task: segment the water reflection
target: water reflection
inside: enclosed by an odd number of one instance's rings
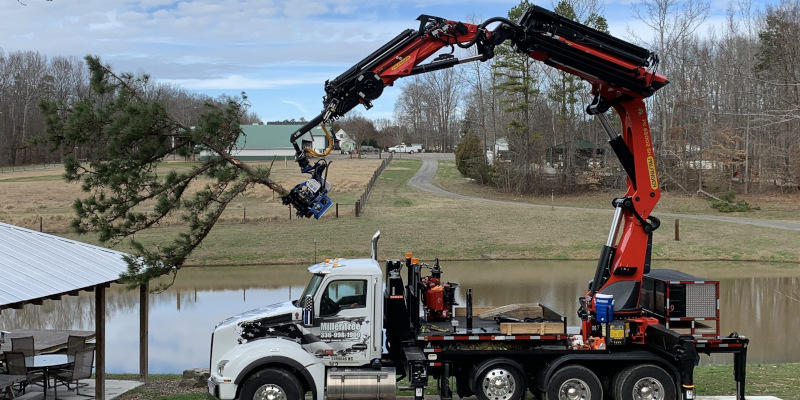
[[[299,294],[308,278],[304,266],[265,266],[261,267],[193,268],[182,270],[175,285],[168,291],[150,296],[150,369],[152,373],[179,372],[187,368],[207,365],[210,334],[214,324],[228,316],[263,305],[286,300]],[[800,342],[794,341],[789,333],[800,331],[800,270],[797,266],[719,263],[693,263],[672,267],[694,274],[721,281],[722,333],[735,330],[751,338],[749,362],[783,362],[800,360]],[[570,324],[578,324],[575,313],[578,296],[584,294],[593,271],[592,262],[503,261],[443,263],[445,279],[461,283],[457,299],[463,303],[465,288],[473,288],[475,306],[507,304],[517,302],[542,302],[567,315]],[[107,290],[107,371],[112,372],[136,372],[138,368],[138,292],[115,286]],[[40,328],[93,330],[94,324],[94,298],[91,292],[72,297],[66,296],[60,301],[46,301],[40,306],[30,305],[21,310],[2,310],[0,325],[3,329]],[[731,362],[727,356],[721,356],[714,362]]]

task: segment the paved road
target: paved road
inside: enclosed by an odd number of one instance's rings
[[[488,199],[460,194],[447,191],[433,184],[432,180],[436,173],[439,160],[454,160],[454,154],[430,153],[410,155],[402,155],[406,158],[415,158],[423,160],[423,164],[414,176],[407,182],[409,186],[441,196],[464,200],[472,200],[496,203],[511,204],[539,208],[550,208],[552,206],[527,203]],[[654,215],[685,219],[706,220],[757,226],[800,232],[800,222],[777,220],[768,220],[736,217],[671,213],[658,212]],[[553,208],[577,210],[598,210],[591,208],[560,206],[556,206]]]

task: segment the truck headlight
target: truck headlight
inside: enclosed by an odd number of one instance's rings
[[[223,371],[225,367],[229,362],[229,360],[222,360],[218,363],[217,368],[218,375],[222,376],[223,375]]]

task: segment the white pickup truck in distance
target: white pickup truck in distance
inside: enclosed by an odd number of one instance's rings
[[[400,145],[389,147],[388,150],[391,153],[417,153],[424,152],[422,146],[418,144],[414,144],[410,145],[400,144]]]

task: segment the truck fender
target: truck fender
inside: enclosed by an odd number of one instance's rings
[[[508,358],[491,358],[475,365],[472,370],[469,376],[468,380],[469,387],[472,393],[476,393],[475,382],[477,377],[478,377],[492,366],[499,364],[508,364],[516,368],[521,372],[523,379],[527,379],[525,369],[517,362]],[[523,382],[523,387],[527,387],[526,382]]]
[[[298,379],[308,387],[312,392],[314,400],[319,400],[324,396],[325,367],[317,358],[307,352],[296,342],[280,338],[266,338],[237,346],[228,353],[223,355],[223,359],[230,359],[229,364],[225,368],[225,375],[235,376],[234,382],[237,386],[237,397],[242,384],[250,375],[267,366],[283,368],[296,373]]]
[[[578,364],[593,369],[589,364],[599,362],[622,363],[645,362],[655,364],[662,367],[673,376],[676,384],[676,391],[680,386],[680,374],[675,366],[661,357],[653,353],[645,351],[633,351],[610,354],[571,354],[560,357],[554,360],[543,368],[538,371],[537,378],[535,382],[538,390],[545,390],[545,383],[549,381],[553,374],[562,366],[570,364]]]

